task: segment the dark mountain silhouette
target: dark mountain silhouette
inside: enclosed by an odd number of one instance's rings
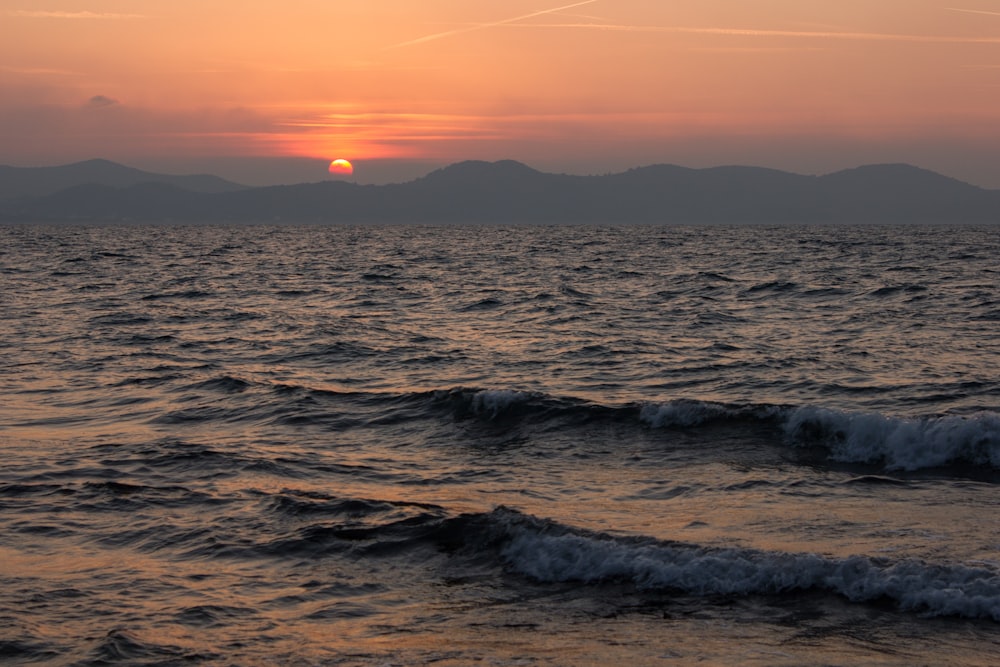
[[[242,186],[211,175],[190,175],[180,176],[157,174],[128,167],[107,160],[95,159],[61,166],[25,168],[0,165],[0,200],[21,197],[34,197],[50,195],[71,187],[90,184],[122,188],[147,183],[156,183],[170,185],[194,192],[219,193],[240,190]]]
[[[295,185],[196,192],[173,181],[143,182],[116,187],[112,184],[79,184],[46,196],[24,197],[0,203],[0,219],[11,221],[112,221],[247,222],[278,221],[360,223],[369,222],[468,223],[485,222],[514,223],[617,222],[680,223],[727,222],[733,223],[858,222],[1000,222],[1000,191],[982,189],[936,173],[906,165],[872,165],[821,176],[806,176],[770,169],[750,167],[687,168],[670,165],[656,165],[603,176],[575,176],[540,172],[516,161],[485,162],[471,161],[454,164],[407,183],[374,186],[335,181]]]

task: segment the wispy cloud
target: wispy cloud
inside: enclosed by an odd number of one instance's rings
[[[997,16],[1000,17],[1000,12],[991,11],[960,8],[947,7],[946,10],[956,12],[983,15]]]
[[[28,10],[11,10],[5,13],[11,16],[23,18],[44,19],[64,19],[77,20],[81,19],[90,20],[111,20],[134,19],[145,18],[145,16],[137,14],[131,14],[85,11]]]
[[[741,37],[757,37],[870,41],[957,44],[1000,44],[1000,37],[970,37],[939,35],[922,35],[841,31],[799,31],[764,29],[717,27],[643,26],[635,25],[596,23],[532,23],[509,26],[521,29],[572,29],[584,29],[608,31],[687,34]]]
[[[553,14],[574,8],[595,3],[599,0],[584,0],[584,1],[562,6],[538,11],[510,18],[488,23],[482,23],[428,35],[389,46],[386,50],[406,47],[429,42],[444,38],[479,30],[502,26],[515,23],[540,16]]]
[[[20,67],[0,65],[0,73],[30,76],[80,76],[80,72],[69,70],[52,68],[36,67]]]
[[[655,125],[664,127],[687,116],[678,112],[649,111],[557,112],[546,113],[499,113],[487,114],[387,112],[344,112],[320,114],[309,117],[289,118],[276,121],[275,125],[295,134],[335,136],[354,142],[363,141],[394,142],[482,140],[498,140],[532,136],[546,128],[587,127],[597,124],[609,124],[623,128]],[[708,116],[700,111],[697,116],[698,122],[707,122]]]
[[[90,108],[103,108],[120,104],[116,99],[103,95],[95,95],[89,99],[86,106]]]

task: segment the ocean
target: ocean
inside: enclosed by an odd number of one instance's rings
[[[82,665],[945,665],[997,665],[1000,661],[1000,238],[997,226],[219,226],[0,226],[0,659],[11,664]]]

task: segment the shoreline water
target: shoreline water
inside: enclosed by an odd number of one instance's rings
[[[1000,445],[1000,345],[990,327],[1000,318],[999,243],[987,227],[88,227],[1,227],[0,356],[7,386],[0,412],[0,530],[0,655],[19,664],[576,664],[702,662],[713,664],[994,664],[1000,656],[995,627],[1000,617],[1000,536],[995,523]]]

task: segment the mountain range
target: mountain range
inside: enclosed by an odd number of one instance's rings
[[[195,192],[212,193],[232,192],[245,187],[214,176],[206,175],[176,176],[152,173],[132,168],[106,160],[96,159],[61,166],[49,167],[23,168],[0,165],[0,201],[18,197],[43,197],[71,187],[92,184],[123,188],[148,183],[159,183]]]
[[[964,222],[1000,222],[1000,191],[983,189],[930,171],[903,164],[869,165],[817,177],[757,167],[724,167],[694,169],[671,165],[654,165],[606,175],[586,176],[544,173],[514,161],[456,163],[409,182],[383,185],[360,185],[340,180],[287,186],[247,187],[210,175],[172,176],[141,171],[101,159],[58,167],[26,168],[0,166],[0,222],[317,222],[350,223],[378,222],[457,223],[606,223],[629,222],[661,223]]]

